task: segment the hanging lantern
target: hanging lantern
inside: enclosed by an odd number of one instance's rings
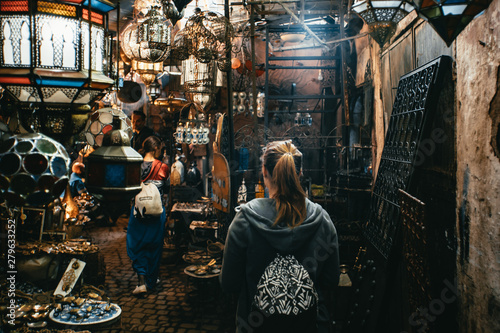
[[[148,94],[151,100],[152,101],[154,102],[161,94],[161,85],[156,81],[158,80],[155,80],[149,85],[148,90]]]
[[[86,186],[89,192],[95,196],[106,205],[110,213],[110,217],[115,221],[130,206],[122,204],[128,201],[141,190],[140,186],[141,180],[140,176],[141,170],[142,156],[131,147],[129,135],[124,131],[119,129],[122,121],[119,116],[113,115],[113,130],[104,135],[102,146],[90,154],[85,160],[86,168]]]
[[[204,110],[214,98],[216,86],[215,85],[216,71],[215,62],[203,63],[198,60],[195,56],[191,56],[190,58],[182,62],[182,72],[181,83],[184,87],[184,94],[189,101],[200,104]]]
[[[219,66],[220,70],[230,71],[230,61],[226,56],[231,47],[231,40],[234,36],[234,29],[226,17],[217,13],[209,11],[201,11],[198,7],[193,15],[187,19],[184,30],[183,28],[178,34],[182,34],[174,41],[174,56],[178,59],[187,59],[189,55],[193,56],[201,63],[209,63],[212,61],[220,62]]]
[[[187,31],[183,29],[178,32],[175,36],[172,49],[170,58],[176,60],[180,60],[180,61],[188,59],[190,55],[190,51],[192,47],[191,44],[192,41],[187,37]]]
[[[441,1],[427,0],[413,0],[413,3],[419,15],[428,22],[445,42],[449,46],[466,26],[470,23],[475,16],[482,11],[488,8],[492,0],[445,0]]]
[[[155,63],[164,61],[169,55],[171,43],[171,24],[167,19],[160,15],[160,7],[154,5],[149,11],[147,17],[136,19],[128,24],[121,33],[121,48],[127,58],[132,60]]]
[[[145,18],[136,19],[125,28],[121,34],[121,48],[127,58],[131,59],[132,65],[132,69],[137,71],[141,76],[142,81],[148,86],[154,81],[157,74],[163,71],[163,62],[169,56],[171,49],[171,35],[172,25],[166,18],[162,16],[159,6],[152,6],[149,10]]]
[[[110,55],[106,51],[111,41],[106,29],[107,13],[114,9],[114,5],[106,0],[92,0],[90,16],[88,0],[61,1],[21,0],[20,1],[0,1],[0,27],[1,31],[0,66],[4,70],[0,72],[0,84],[15,101],[37,108],[42,122],[52,121],[57,124],[55,132],[51,133],[50,127],[44,126],[40,129],[48,134],[71,134],[80,129],[71,128],[60,130],[61,125],[71,126],[72,119],[64,114],[81,114],[87,112],[81,110],[81,106],[92,105],[99,96],[104,94],[104,90],[111,86],[114,81],[108,77],[111,67]],[[26,113],[27,107],[21,107],[22,112]]]
[[[110,108],[103,108],[94,112],[90,117],[85,127],[84,132],[87,143],[92,147],[98,147],[102,146],[104,136],[108,133],[115,129],[120,129],[126,133],[131,139],[132,133],[131,122],[127,115],[121,110]],[[116,115],[120,120],[118,128],[113,128],[113,120]]]
[[[53,198],[61,195],[68,182],[67,174],[69,169],[70,159],[64,147],[58,142],[42,134],[36,133],[28,133],[15,135],[0,143],[0,188],[3,198],[10,204],[18,206],[28,205],[33,206],[42,206],[50,202]]]
[[[160,15],[160,6],[152,6],[145,20],[138,26],[138,38],[137,42],[140,44],[139,51],[139,59],[150,62],[163,62],[168,56],[170,51],[171,41],[171,32],[172,24],[167,19]]]
[[[397,23],[403,19],[413,8],[409,3],[399,0],[395,1],[375,0],[363,0],[357,2],[352,6],[352,10],[362,18],[368,26],[370,34],[378,43],[382,47],[393,35],[396,29]]]

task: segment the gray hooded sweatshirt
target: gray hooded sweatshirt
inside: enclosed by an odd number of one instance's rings
[[[258,282],[268,264],[275,258],[277,253],[284,254],[293,254],[309,273],[317,289],[319,300],[318,331],[322,331],[321,327],[326,327],[329,318],[324,301],[324,292],[325,288],[332,289],[337,286],[339,277],[339,260],[337,234],[333,223],[328,214],[321,206],[306,199],[307,217],[301,225],[292,229],[285,226],[273,226],[274,221],[277,213],[274,199],[254,199],[248,203],[241,205],[229,228],[225,248],[220,280],[223,291],[239,293],[237,316],[237,324],[238,332],[253,332],[252,328],[257,326],[259,321],[251,311],[251,306]]]

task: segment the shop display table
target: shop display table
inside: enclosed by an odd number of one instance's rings
[[[192,290],[189,294],[195,304],[199,304],[202,305],[214,301],[219,293],[218,288],[219,283],[218,278],[221,271],[221,265],[215,265],[209,266],[207,265],[189,265],[184,269],[184,273],[188,276],[188,282],[191,286]]]

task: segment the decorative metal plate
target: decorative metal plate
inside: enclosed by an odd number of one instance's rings
[[[403,226],[403,252],[404,260],[408,276],[409,300],[411,313],[415,312],[419,307],[427,305],[431,301],[430,288],[430,283],[429,264],[427,261],[428,250],[427,241],[427,230],[425,224],[425,204],[402,190],[399,190],[399,202],[401,206],[401,218]]]
[[[436,99],[439,94],[443,75],[446,69],[450,67],[451,57],[442,56],[416,69],[400,78],[389,126],[387,132],[383,152],[371,201],[370,218],[363,231],[365,236],[380,253],[387,259],[391,250],[399,223],[400,208],[398,204],[398,189],[407,190],[418,153],[420,140],[426,121],[426,114],[433,111],[436,106]]]

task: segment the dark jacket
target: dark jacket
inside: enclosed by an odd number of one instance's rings
[[[284,254],[293,254],[297,259],[308,271],[316,287],[320,301],[319,307],[318,326],[326,326],[329,319],[324,301],[325,288],[333,288],[337,286],[339,277],[339,264],[338,245],[336,229],[328,214],[321,206],[306,199],[307,217],[301,225],[293,229],[282,226],[272,226],[276,216],[275,200],[267,199],[255,199],[246,204],[241,205],[228,230],[220,279],[222,289],[226,292],[239,292],[237,317],[238,332],[245,332],[252,328],[252,322],[248,320],[252,301],[255,294],[257,284],[266,267],[275,257],[277,252]]]
[[[139,151],[142,147],[143,142],[150,136],[154,135],[154,131],[150,128],[146,126],[144,126],[139,133],[133,133],[131,141],[131,145],[134,150]]]

